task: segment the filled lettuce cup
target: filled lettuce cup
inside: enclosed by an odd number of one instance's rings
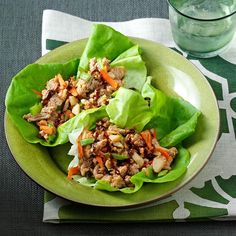
[[[134,44],[129,38],[109,27],[101,24],[95,24],[80,59],[76,58],[63,64],[30,64],[13,78],[6,97],[6,106],[8,114],[24,138],[31,143],[39,143],[45,146],[51,147],[70,142],[72,145],[69,153],[73,158],[68,167],[68,179],[77,181],[81,184],[102,190],[113,191],[120,191],[124,193],[133,193],[139,190],[145,182],[154,183],[163,183],[175,180],[184,174],[189,163],[190,154],[183,146],[183,141],[194,133],[200,113],[196,108],[180,97],[170,97],[152,85],[152,78],[147,76],[146,66],[141,56],[139,46]]]
[[[30,108],[30,112],[22,117],[27,121],[37,125],[39,130],[39,137],[44,139],[51,144],[56,138],[58,127],[77,115],[83,110],[94,108],[107,105],[111,96],[117,89],[123,85],[123,80],[126,72],[124,67],[115,67],[111,68],[109,60],[104,58],[99,61],[93,58],[90,61],[89,71],[85,74],[84,72],[82,79],[79,75],[77,80],[74,75],[68,79],[70,80],[64,80],[60,74],[57,75],[46,83],[46,87],[41,91],[36,93],[41,97],[41,101]]]
[[[129,38],[116,31],[110,27],[100,24],[95,24],[80,60],[77,58],[64,64],[31,64],[24,69],[13,78],[6,97],[6,105],[7,111],[24,138],[31,143],[39,143],[46,146],[54,146],[68,142],[67,131],[73,131],[68,129],[67,122],[75,117],[85,110],[96,108],[107,105],[113,93],[121,87],[131,88],[140,92],[146,80],[147,72],[145,64],[141,56],[139,47],[132,42]]]
[[[151,78],[148,79],[143,88],[141,93],[130,89],[120,88],[118,90],[107,106],[99,108],[93,110],[93,114],[85,114],[83,121],[78,121],[77,126],[69,135],[69,139],[72,145],[69,153],[73,158],[68,167],[68,178],[77,181],[81,184],[102,190],[111,191],[120,191],[124,193],[133,193],[139,190],[145,182],[154,183],[163,183],[175,180],[184,174],[189,163],[190,155],[188,151],[182,145],[182,141],[194,133],[198,117],[201,113],[189,103],[180,98],[169,97],[151,85]],[[154,106],[153,104],[154,100],[159,103]]]

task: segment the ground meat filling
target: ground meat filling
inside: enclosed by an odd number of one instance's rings
[[[132,187],[133,185],[130,180],[132,176],[144,169],[148,172],[149,166],[152,166],[154,172],[158,173],[163,170],[169,170],[171,169],[170,165],[178,152],[176,148],[174,147],[167,149],[160,146],[155,136],[155,132],[153,129],[144,131],[140,133],[135,132],[133,129],[120,129],[115,125],[111,124],[107,118],[104,118],[96,123],[96,128],[90,131],[84,130],[78,139],[80,143],[84,140],[93,140],[93,142],[87,145],[81,146],[82,150],[80,154],[78,170],[78,174],[82,176],[91,177],[91,176],[98,180],[107,180],[114,188]]]
[[[39,128],[39,136],[50,142],[50,138],[55,137],[57,127],[76,115],[79,114],[82,109],[84,110],[92,108],[96,108],[108,104],[111,94],[119,88],[123,83],[123,79],[125,75],[125,69],[122,67],[117,67],[111,68],[109,60],[105,58],[98,61],[94,58],[91,58],[89,65],[89,70],[87,74],[88,78],[86,80],[82,78],[76,80],[75,77],[70,77],[69,80],[64,80],[60,74],[57,75],[52,79],[47,82],[46,86],[47,87],[40,92],[36,91],[41,97],[42,110],[37,115],[33,115],[30,113],[23,116],[28,122],[34,122]]]

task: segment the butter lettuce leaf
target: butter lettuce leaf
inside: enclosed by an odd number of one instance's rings
[[[146,80],[147,75],[147,71],[146,66],[140,54],[140,50],[137,44],[123,53],[119,56],[111,63],[111,67],[123,66],[125,68],[126,72],[124,79],[124,85],[122,85],[126,88],[133,88],[138,90],[140,92]]]
[[[115,97],[111,99],[109,103],[106,108],[107,113],[112,123],[116,124],[118,127],[123,128],[133,128],[137,130],[138,131],[142,131],[144,127],[152,118],[152,113],[147,103],[139,92],[134,91],[130,89],[123,88],[121,87],[116,93]]]
[[[119,32],[108,26],[101,24],[94,24],[92,28],[92,31],[87,43],[80,60],[79,67],[83,69],[85,71],[87,71],[89,67],[89,60],[94,57],[98,58],[102,58],[105,57],[112,61],[116,58],[122,53],[134,45],[134,43],[126,36],[125,36]]]
[[[146,82],[142,90],[142,97],[150,99],[150,108],[153,115],[151,121],[147,124],[145,128],[155,128],[157,131],[157,137],[159,140],[161,145],[165,147],[169,147],[174,146],[180,143],[185,139],[190,136],[194,133],[197,125],[197,120],[201,113],[200,111],[188,102],[179,97],[168,96],[158,89],[151,85],[151,77],[149,77]]]

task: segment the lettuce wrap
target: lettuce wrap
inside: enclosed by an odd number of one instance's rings
[[[155,173],[151,167],[148,168],[148,175],[146,170],[141,171],[131,177],[131,181],[134,185],[134,187],[127,187],[119,189],[111,186],[110,183],[104,180],[97,180],[94,178],[88,178],[74,174],[73,179],[81,184],[102,190],[111,191],[120,191],[124,193],[133,193],[139,190],[145,182],[152,183],[163,183],[175,180],[184,174],[190,161],[190,155],[187,149],[182,146],[182,141],[191,135],[195,130],[197,123],[197,118],[201,113],[189,103],[180,98],[170,97],[166,95],[151,85],[150,78],[143,89],[142,97],[138,92],[129,89],[121,88],[116,92],[116,96],[112,98],[106,108],[106,112],[105,116],[109,117],[110,121],[116,125],[123,128],[133,128],[139,132],[148,128],[153,128],[157,130],[157,136],[160,131],[165,129],[165,127],[169,127],[166,133],[162,132],[159,139],[163,147],[168,147],[174,145],[178,148],[178,154],[171,166],[171,170],[163,170],[159,173]],[[84,128],[88,128],[94,126],[95,120],[88,119],[86,126],[81,123],[74,132],[69,135],[72,146],[69,155],[75,156],[72,162],[70,163],[69,168],[78,166],[79,160],[78,147],[75,140],[81,133]],[[160,104],[155,107],[153,103],[156,98]],[[150,98],[150,104],[145,99],[146,97]],[[165,109],[171,107],[170,111]],[[172,119],[168,117],[172,114]],[[87,120],[85,115],[84,120]],[[136,106],[133,105],[135,101]]]
[[[74,129],[73,123],[75,119],[67,121],[57,129],[57,134],[55,139],[49,143],[41,138],[38,137],[38,128],[33,124],[26,121],[23,116],[31,111],[32,107],[36,106],[40,101],[40,97],[32,91],[42,91],[45,87],[46,83],[56,75],[61,74],[63,78],[67,79],[71,76],[81,73],[81,69],[83,73],[87,72],[90,59],[94,57],[101,58],[107,57],[111,62],[111,67],[115,67],[119,66],[124,67],[126,72],[124,80],[124,86],[128,88],[133,88],[140,91],[146,79],[147,70],[145,64],[140,55],[140,50],[138,46],[131,42],[129,38],[116,31],[110,27],[101,24],[93,25],[92,31],[80,60],[79,59],[75,59],[64,64],[31,64],[24,69],[14,77],[8,90],[6,98],[6,108],[9,115],[24,138],[31,143],[39,143],[46,146],[54,146],[68,142],[67,134]],[[84,115],[79,113],[79,117]]]
[[[76,137],[84,128],[89,129],[95,125],[95,123],[105,117],[108,117],[112,123],[122,128],[129,128],[140,132],[147,129],[155,129],[157,134],[157,138],[161,145],[166,148],[174,146],[178,147],[178,155],[171,166],[172,170],[164,170],[159,173],[154,173],[151,167],[148,169],[148,173],[141,171],[130,178],[135,187],[127,187],[119,189],[112,187],[107,181],[101,180],[97,180],[76,175],[72,176],[75,180],[84,185],[91,186],[97,189],[112,191],[120,191],[126,193],[133,193],[139,190],[142,186],[144,182],[157,183],[162,183],[175,180],[186,172],[190,157],[189,153],[182,145],[182,141],[194,133],[200,112],[189,103],[181,98],[167,96],[161,91],[151,85],[151,78],[147,76],[147,70],[144,62],[141,57],[140,48],[136,45],[127,37],[105,25],[98,24],[93,26],[92,32],[80,60],[76,59],[70,61],[64,64],[32,64],[28,66],[15,76],[12,81],[6,96],[6,108],[10,117],[24,138],[31,143],[39,143],[42,145],[51,147],[66,143],[70,140],[74,147],[70,150],[69,154],[75,156],[69,167],[75,167],[78,163],[78,147],[76,147]],[[26,114],[42,99],[33,90],[40,91],[44,88],[46,83],[57,74],[61,74],[63,78],[67,79],[71,76],[80,75],[88,72],[89,64],[89,60],[94,57],[98,59],[107,58],[111,61],[110,67],[124,67],[126,72],[123,86],[114,93],[107,106],[84,110],[58,127],[56,139],[50,143],[38,137],[38,128],[32,123],[28,123],[22,116]]]
[[[58,136],[54,143],[51,144],[42,139],[38,137],[38,128],[32,123],[27,122],[23,117],[23,115],[28,113],[31,107],[40,102],[41,97],[34,93],[34,90],[41,91],[45,86],[46,82],[52,78],[57,74],[60,73],[63,77],[68,78],[73,75],[75,75],[78,67],[79,60],[76,59],[64,64],[31,64],[29,65],[14,77],[11,83],[6,96],[6,109],[10,117],[18,129],[25,140],[31,143],[39,143],[46,146],[53,146],[67,142],[68,140],[64,131],[66,126],[65,122],[58,130]]]

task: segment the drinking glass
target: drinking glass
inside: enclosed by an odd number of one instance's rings
[[[227,48],[234,35],[236,26],[236,0],[168,0],[169,4],[169,16],[173,38],[175,42],[182,50],[195,57],[206,58],[216,56]]]

